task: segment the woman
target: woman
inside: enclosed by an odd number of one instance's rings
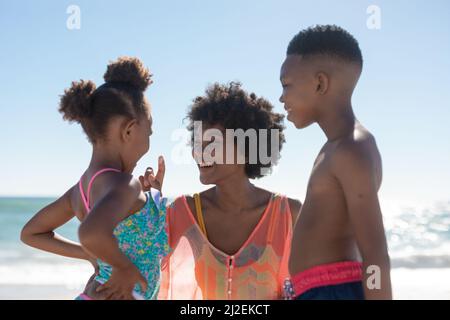
[[[163,264],[159,299],[282,299],[282,285],[288,274],[287,262],[290,250],[292,227],[301,206],[300,202],[255,186],[249,180],[259,178],[268,173],[279,157],[278,152],[285,140],[283,133],[283,115],[272,112],[273,106],[266,100],[246,93],[237,82],[226,85],[215,84],[207,89],[205,96],[196,98],[188,114],[189,124],[188,128],[192,133],[193,147],[198,146],[193,154],[197,161],[202,183],[213,187],[193,196],[179,196],[168,209],[167,218],[169,233],[169,241],[172,251]],[[226,135],[226,129],[263,130],[267,133],[266,140],[257,134],[256,150],[249,139],[240,148],[235,137]],[[268,163],[262,162],[260,146],[267,147],[268,154],[277,155]],[[206,134],[200,134],[194,130],[199,121]],[[275,140],[279,150],[272,150],[272,135],[278,133]],[[226,159],[232,149],[235,155],[222,164],[219,159]],[[214,141],[201,141],[212,132]],[[238,162],[240,156],[244,163]]]

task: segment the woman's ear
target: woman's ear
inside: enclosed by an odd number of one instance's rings
[[[329,79],[328,75],[324,72],[318,72],[316,75],[316,92],[321,95],[325,94],[327,92],[329,85]]]
[[[133,120],[129,120],[124,123],[121,134],[123,141],[128,142],[126,141],[130,141],[136,129],[137,124],[137,120],[135,119],[131,119]]]

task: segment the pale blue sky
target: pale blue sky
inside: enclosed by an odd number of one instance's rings
[[[197,168],[193,165],[177,165],[171,159],[172,148],[178,143],[170,139],[173,131],[182,127],[187,108],[194,96],[202,94],[208,83],[240,80],[245,88],[272,101],[280,113],[284,111],[278,100],[281,90],[278,78],[288,42],[299,30],[314,24],[338,24],[353,34],[359,41],[365,61],[364,70],[353,99],[354,108],[358,118],[375,134],[384,162],[384,182],[381,192],[382,201],[397,201],[403,203],[422,201],[449,200],[450,180],[450,2],[446,1],[274,1],[205,1],[8,1],[0,0],[0,38],[1,42],[0,77],[0,195],[59,195],[78,180],[89,161],[91,148],[78,126],[65,123],[57,111],[59,96],[72,80],[91,79],[100,85],[107,62],[121,55],[135,55],[141,58],[154,74],[154,83],[146,93],[153,106],[154,126],[150,152],[138,163],[137,174],[149,165],[154,165],[159,154],[165,155],[167,164],[165,191],[170,196],[197,191],[204,188],[198,181]],[[309,172],[325,137],[316,125],[300,131],[287,122],[287,143],[283,149],[280,164],[274,175],[255,182],[262,186],[303,200]],[[81,30],[66,29],[67,7],[73,3],[81,8]],[[374,4],[381,8],[381,30],[371,30],[366,27],[367,7]]]

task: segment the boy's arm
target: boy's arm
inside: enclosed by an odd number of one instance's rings
[[[359,142],[344,146],[337,152],[336,157],[334,172],[344,192],[350,220],[363,261],[363,282],[365,297],[367,299],[392,299],[392,294],[390,276],[390,264],[382,216],[377,194],[378,190],[378,186],[376,172],[373,159],[371,157],[367,145],[363,145],[363,142]],[[373,271],[367,273],[368,267],[374,265],[379,267],[380,273],[380,288],[369,288],[368,284],[377,284],[373,277]]]
[[[61,197],[38,212],[23,228],[21,232],[21,241],[30,246],[46,251],[68,257],[89,260],[95,265],[94,259],[87,254],[82,248],[80,244],[67,239],[55,233],[54,230],[66,223],[74,217],[74,213],[71,206],[71,197],[72,187]]]

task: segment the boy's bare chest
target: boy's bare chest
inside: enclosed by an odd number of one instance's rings
[[[331,161],[329,156],[325,152],[321,152],[317,157],[314,163],[308,183],[307,190],[308,195],[316,195],[331,193],[338,191],[339,185],[333,173]]]
[[[307,188],[307,192],[304,204],[299,218],[302,222],[304,227],[312,230],[319,225],[326,229],[326,225],[331,226],[341,224],[342,217],[345,216],[345,197],[341,186],[334,173],[334,169],[329,155],[321,152],[316,159],[311,173]]]

